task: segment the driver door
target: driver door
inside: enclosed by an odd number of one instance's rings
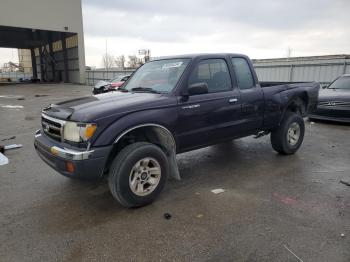
[[[178,125],[177,129],[178,139],[180,146],[180,150],[183,151],[206,145],[212,144],[218,141],[226,139],[235,135],[235,127],[238,123],[241,108],[239,91],[233,88],[230,74],[226,60],[222,58],[214,59],[206,59],[200,60],[191,73],[188,80],[187,87],[195,84],[206,83],[208,87],[208,92],[179,98],[178,107]]]

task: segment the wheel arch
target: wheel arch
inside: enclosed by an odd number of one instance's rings
[[[167,128],[162,125],[154,123],[146,123],[144,124],[139,124],[132,127],[130,127],[119,134],[116,138],[113,144],[117,144],[124,136],[133,131],[138,129],[145,128],[150,128],[155,129],[155,133],[156,131],[157,133],[162,131],[166,133],[171,139],[171,141],[172,147],[173,145],[176,151],[176,141],[174,136],[172,132]]]
[[[162,125],[155,123],[145,123],[141,124],[138,124],[130,127],[121,132],[115,139],[113,143],[113,148],[109,154],[105,171],[109,171],[108,170],[115,156],[126,146],[133,143],[142,141],[149,142],[158,146],[164,151],[168,158],[170,167],[173,169],[170,173],[170,176],[180,179],[180,178],[176,162],[176,147],[177,143],[174,135],[168,128]]]
[[[302,117],[306,116],[309,100],[307,93],[308,92],[302,92],[298,94],[289,99],[289,100],[286,105],[282,114],[279,124],[282,122],[287,112],[292,112],[300,114]]]

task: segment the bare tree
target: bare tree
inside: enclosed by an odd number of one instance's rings
[[[139,62],[138,59],[136,55],[129,55],[128,58],[128,64],[130,68],[134,68],[138,67]]]
[[[108,70],[109,68],[113,67],[114,63],[114,57],[111,55],[107,53],[105,54],[104,54],[102,59],[103,67]]]
[[[123,55],[116,57],[114,62],[116,66],[117,67],[123,69],[125,68],[125,56]]]
[[[288,58],[292,57],[293,48],[292,50],[292,48],[288,46],[287,49],[286,53],[286,57]]]

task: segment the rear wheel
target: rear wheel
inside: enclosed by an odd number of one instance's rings
[[[303,118],[299,114],[291,112],[287,112],[280,126],[275,130],[271,134],[271,142],[273,149],[282,154],[288,155],[293,154],[298,150],[302,143],[304,138],[305,126]]]
[[[124,207],[137,207],[146,205],[154,201],[164,187],[167,177],[169,168],[167,158],[161,148],[153,144],[145,142],[138,142],[127,146],[121,150],[113,161],[109,175],[109,187],[112,194]]]

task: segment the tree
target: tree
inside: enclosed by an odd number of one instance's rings
[[[113,67],[114,63],[114,57],[111,55],[107,53],[105,54],[104,54],[102,59],[103,67],[108,70],[109,68]]]
[[[124,69],[125,67],[125,56],[123,55],[116,57],[114,62],[117,68],[119,68]]]
[[[137,56],[135,55],[129,55],[128,58],[128,64],[130,68],[137,68],[139,62]]]

